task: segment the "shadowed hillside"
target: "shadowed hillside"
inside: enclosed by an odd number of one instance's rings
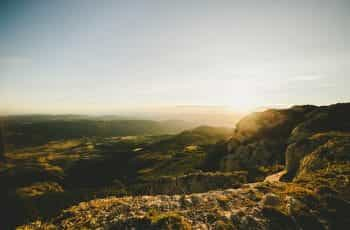
[[[74,138],[91,137],[129,136],[136,135],[150,135],[173,134],[180,132],[186,129],[194,128],[194,124],[182,121],[173,120],[159,122],[148,120],[131,120],[126,118],[115,120],[115,117],[92,117],[76,115],[24,115],[22,116],[16,116],[0,117],[3,124],[3,136],[7,151],[9,151],[21,148],[45,144],[50,141],[67,140]]]
[[[29,221],[38,217],[45,218],[55,215],[62,209],[82,201],[110,195],[120,196],[141,194],[190,193],[194,191],[202,192],[215,188],[238,186],[246,181],[246,175],[241,173],[203,173],[201,169],[209,147],[217,141],[227,139],[232,131],[224,128],[200,127],[174,135],[170,135],[104,136],[96,136],[77,138],[66,138],[49,142],[45,144],[31,147],[20,148],[6,153],[6,160],[0,164],[0,182],[6,189],[2,191],[2,209],[10,225]],[[55,128],[56,123],[52,126],[56,133],[60,131]],[[33,127],[37,127],[38,123],[33,123]],[[117,130],[113,132],[124,132]],[[151,135],[153,130],[149,130]],[[37,135],[41,136],[40,131]]]

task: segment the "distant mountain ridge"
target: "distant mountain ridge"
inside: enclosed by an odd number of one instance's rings
[[[9,151],[20,148],[44,144],[50,141],[55,141],[64,139],[99,136],[101,137],[116,136],[141,135],[150,135],[173,134],[195,127],[195,124],[188,122],[177,120],[160,121],[144,120],[136,120],[126,119],[116,120],[117,117],[94,117],[82,115],[21,115],[19,116],[11,116],[3,117],[3,129],[2,129],[5,146],[5,150]]]

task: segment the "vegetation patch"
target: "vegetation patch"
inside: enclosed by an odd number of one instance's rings
[[[38,182],[29,186],[18,188],[16,191],[17,194],[22,197],[34,197],[41,196],[47,193],[62,192],[64,192],[63,188],[56,182]]]

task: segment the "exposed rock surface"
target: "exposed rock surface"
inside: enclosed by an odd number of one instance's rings
[[[350,133],[328,133],[316,135],[311,138],[316,139],[324,139],[313,151],[308,154],[300,161],[300,165],[298,169],[298,173],[297,176],[302,176],[302,175],[322,169],[328,170],[328,167],[331,167],[332,163],[334,162],[338,163],[347,162],[350,160]]]
[[[188,195],[177,195],[169,196],[165,195],[151,196],[143,196],[116,198],[110,198],[95,200],[88,202],[81,203],[66,210],[57,218],[50,223],[46,223],[36,222],[27,226],[32,228],[47,227],[55,228],[55,226],[59,226],[64,229],[72,228],[75,229],[87,228],[118,229],[156,229],[162,221],[171,218],[176,222],[180,222],[180,228],[173,228],[176,229],[204,229],[220,229],[219,227],[224,225],[231,226],[236,226],[237,229],[246,229],[250,227],[255,227],[252,229],[267,229],[268,225],[268,220],[263,216],[262,211],[265,204],[259,202],[262,195],[261,188],[256,184],[240,189],[233,189]]]
[[[350,104],[337,104],[329,106],[315,107],[317,106],[296,106],[289,109],[277,110],[268,110],[264,112],[255,113],[244,118],[238,123],[233,136],[227,143],[227,152],[225,157],[221,161],[220,168],[225,171],[252,169],[261,166],[270,166],[277,163],[286,164],[286,169],[288,173],[294,173],[298,170],[300,162],[306,155],[312,152],[315,148],[324,143],[334,135],[338,136],[342,133],[350,132]]]
[[[320,107],[310,112],[305,115],[305,120],[296,126],[293,130],[289,138],[289,145],[286,151],[286,169],[289,173],[293,173],[299,169],[300,163],[303,159],[307,155],[328,142],[341,142],[340,145],[348,143],[348,137],[350,130],[350,104],[337,104],[335,105]]]
[[[167,176],[157,179],[138,184],[133,189],[135,194],[183,194],[204,192],[220,188],[222,189],[229,188],[238,188],[243,184],[247,183],[247,173],[243,171],[236,171],[234,172],[204,172],[192,173],[185,175],[176,177],[172,176]]]
[[[274,109],[268,110],[264,112],[254,113],[244,118],[238,123],[234,134],[227,144],[227,155],[222,160],[221,165],[221,169],[228,171],[255,168],[258,166],[270,166],[279,163],[284,163],[285,157],[285,150],[288,144],[288,139],[292,131],[298,124],[304,120],[307,114],[317,108],[313,106],[296,106],[289,109],[278,110]]]
[[[349,219],[350,203],[342,198],[340,192],[337,196],[333,195],[330,199],[316,193],[317,189],[306,188],[296,183],[274,182],[261,182],[250,184],[238,189],[230,189],[187,195],[173,195],[141,196],[117,198],[112,197],[84,202],[63,211],[60,216],[48,222],[42,222],[38,221],[19,228],[20,229],[80,229],[84,228],[93,229],[283,229],[342,229],[334,227],[346,226]],[[340,219],[333,220],[332,215],[343,215]],[[337,208],[335,211],[330,205]]]
[[[300,160],[314,148],[314,147],[310,141],[307,140],[296,143],[293,143],[291,144],[287,147],[285,155],[286,159],[286,168],[287,172],[294,172],[298,169]]]

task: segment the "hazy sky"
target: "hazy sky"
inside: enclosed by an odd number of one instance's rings
[[[223,1],[217,0],[135,1],[43,0],[1,1],[0,6],[0,111],[8,113],[48,112],[53,113],[109,112],[121,109],[170,105],[222,105],[242,109],[271,105],[311,104],[327,104],[350,100],[350,0],[289,0]]]

